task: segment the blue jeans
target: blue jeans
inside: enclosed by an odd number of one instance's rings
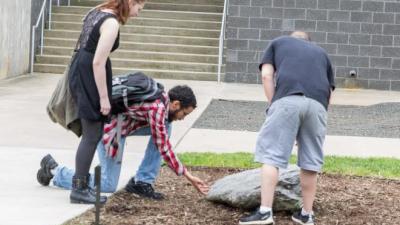
[[[121,169],[121,163],[118,163],[117,160],[106,155],[105,148],[101,140],[96,149],[99,159],[101,167],[101,191],[111,193],[116,191]],[[157,147],[154,142],[152,137],[150,137],[145,153],[144,157],[136,173],[135,180],[153,184],[159,172],[161,164],[161,155]],[[53,184],[56,186],[67,189],[71,189],[72,185],[72,178],[76,171],[65,166],[59,166],[57,169],[53,179]],[[130,135],[135,136],[144,136],[151,135],[149,126],[138,130]],[[118,150],[122,155],[125,147],[126,137],[122,137],[120,141]],[[94,187],[94,175],[91,173],[89,186]],[[168,135],[170,136],[171,132],[171,127],[169,123],[167,124]]]

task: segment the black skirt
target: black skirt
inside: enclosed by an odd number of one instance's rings
[[[69,75],[70,82],[69,84],[72,95],[76,103],[78,110],[78,115],[80,119],[84,119],[92,121],[101,121],[105,122],[108,120],[108,116],[103,116],[100,111],[100,99],[98,90],[95,81],[93,69],[93,64],[94,54],[84,50],[85,49],[80,49],[76,54],[71,64]],[[108,57],[106,64],[106,80],[109,99],[111,99],[112,77],[112,73],[111,62]]]

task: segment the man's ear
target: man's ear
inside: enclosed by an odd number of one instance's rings
[[[170,104],[170,108],[174,111],[179,110],[181,106],[180,101],[176,100],[172,101]]]

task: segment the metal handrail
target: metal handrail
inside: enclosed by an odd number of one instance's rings
[[[35,50],[35,36],[36,30],[39,26],[40,21],[42,21],[41,25],[40,54],[43,55],[43,51],[44,31],[45,17],[44,19],[46,6],[47,5],[47,1],[49,1],[48,18],[48,30],[51,30],[52,18],[52,4],[53,0],[43,0],[42,6],[40,12],[36,21],[35,25],[32,26],[32,30],[31,37],[32,37],[31,42],[31,46],[30,67],[30,73],[34,72],[33,71],[33,69]],[[59,7],[60,3],[60,0],[57,0],[57,4]],[[70,6],[70,0],[68,0],[68,6]]]
[[[222,82],[221,81],[221,74],[223,57],[224,47],[225,33],[226,19],[227,11],[227,7],[229,0],[225,0],[224,3],[223,13],[221,27],[219,42],[219,48],[218,67],[218,83]]]

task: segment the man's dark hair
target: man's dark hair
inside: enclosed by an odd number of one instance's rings
[[[185,85],[179,85],[174,87],[168,91],[168,95],[170,99],[171,102],[176,100],[180,102],[181,106],[181,108],[186,108],[191,107],[195,108],[197,107],[197,103],[196,98],[192,90],[189,86]]]

